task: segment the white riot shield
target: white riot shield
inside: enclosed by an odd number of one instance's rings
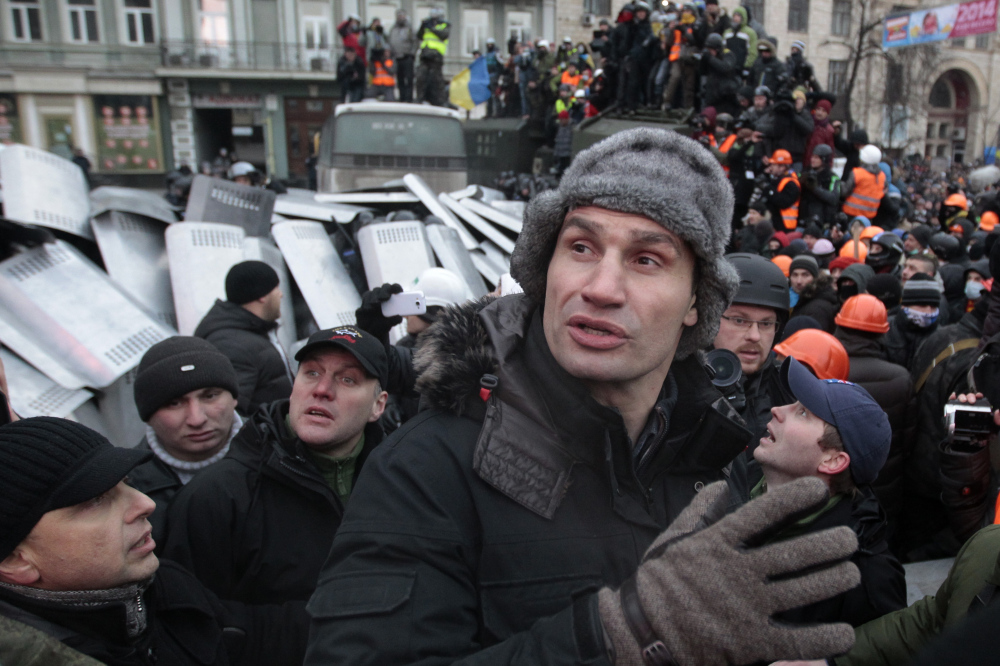
[[[327,222],[336,222],[342,224],[349,224],[359,212],[367,210],[363,207],[317,201],[314,193],[308,190],[291,189],[287,194],[279,194],[275,201],[274,212],[288,218],[316,220]]]
[[[296,341],[296,332],[294,310],[292,299],[292,291],[287,269],[279,249],[268,240],[252,237],[244,239],[244,259],[249,260],[256,260],[265,262],[273,268],[279,277],[279,286],[283,295],[280,308],[280,318],[277,333],[278,340],[287,354]]]
[[[112,209],[92,219],[92,228],[107,271],[111,278],[160,321],[176,331],[177,323],[171,287],[164,235],[166,225],[160,221],[144,216]]]
[[[501,248],[487,240],[482,242],[480,246],[488,258],[497,266],[503,269],[500,273],[505,273],[510,272],[510,254],[503,251]]]
[[[451,271],[462,278],[472,296],[477,299],[486,295],[488,291],[482,277],[477,270],[457,233],[452,229],[442,224],[427,224],[425,229],[428,239],[441,266]]]
[[[431,214],[439,218],[448,226],[456,230],[459,234],[465,247],[470,250],[477,246],[475,239],[469,231],[462,225],[451,211],[442,204],[423,179],[414,174],[406,174],[403,180],[409,190],[418,197]]]
[[[361,206],[376,205],[403,205],[419,203],[421,199],[409,192],[347,192],[343,193],[320,193],[315,195],[315,201],[323,203],[332,203]]]
[[[501,266],[496,264],[488,257],[482,249],[469,251],[470,258],[477,270],[487,282],[490,289],[494,289],[499,285],[501,275],[507,271]]]
[[[523,218],[526,206],[526,202],[522,201],[502,200],[488,202],[490,206],[517,220],[523,220]]]
[[[145,190],[124,187],[102,186],[90,192],[91,214],[95,218],[109,211],[115,211],[148,217],[166,223],[172,223],[177,221],[177,217],[169,203],[161,196]]]
[[[423,223],[419,221],[401,221],[370,224],[359,229],[357,233],[358,245],[361,255],[369,288],[373,288],[386,283],[398,283],[407,290],[423,272],[436,265],[425,232]]]
[[[134,384],[137,371],[132,370],[98,393],[96,397],[96,403],[102,426],[101,430],[113,445],[128,448],[135,447],[146,433],[146,427],[139,416],[134,397]]]
[[[0,346],[0,355],[6,375],[10,393],[8,397],[15,412],[22,417],[47,416],[63,418],[68,416],[78,407],[91,398],[93,394],[85,390],[64,388],[36,369],[8,349]]]
[[[318,326],[323,329],[342,325],[355,323],[355,311],[361,304],[361,298],[321,222],[290,220],[276,224],[272,228],[272,234]]]
[[[274,191],[239,184],[221,179],[197,174],[193,181],[185,214],[185,220],[224,223],[242,227],[247,236],[267,237],[269,230],[276,196]]]
[[[506,200],[505,195],[499,190],[480,185],[471,185],[463,189],[448,194],[453,198],[459,200],[466,198],[474,198],[484,202],[492,204],[495,201],[502,201]]]
[[[225,277],[232,266],[244,260],[244,231],[240,228],[229,224],[202,222],[184,222],[168,226],[165,235],[166,247],[178,329],[181,335],[192,335],[201,320],[218,299],[226,300]]]
[[[464,199],[460,202],[453,199],[447,194],[439,194],[439,201],[471,227],[491,241],[508,252],[512,252],[516,243],[501,232],[475,212],[464,206],[470,199]]]
[[[466,198],[461,201],[461,205],[482,217],[494,224],[518,234],[522,231],[522,224],[521,220],[513,217],[488,204],[484,203],[473,198]]]
[[[68,244],[58,241],[22,253],[0,263],[0,317],[5,325],[0,328],[0,340],[28,362],[67,388],[106,387],[136,365],[149,347],[174,333],[151,317],[103,272]]]
[[[90,224],[90,201],[88,195],[88,185],[81,169],[74,163],[51,153],[18,144],[8,147],[0,153],[0,170],[4,199],[4,216],[11,220],[55,229],[93,240]]]

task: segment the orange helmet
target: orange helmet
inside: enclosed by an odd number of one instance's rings
[[[980,229],[987,232],[992,232],[997,224],[1000,220],[1000,216],[996,213],[991,211],[987,211],[980,217]]]
[[[870,294],[858,294],[847,299],[835,319],[835,323],[841,327],[875,333],[886,333],[890,328],[887,317],[887,311],[885,305],[876,297]]]
[[[781,269],[786,278],[789,276],[790,270],[790,266],[792,262],[792,258],[786,255],[777,255],[770,260]]]
[[[883,228],[876,226],[870,226],[861,231],[859,236],[859,240],[872,239],[878,235],[884,232]]]
[[[774,347],[775,352],[786,357],[790,356],[809,367],[819,379],[838,379],[847,381],[849,372],[849,358],[843,346],[833,335],[817,329],[801,329]]]
[[[963,210],[968,210],[968,201],[964,194],[959,193],[955,193],[950,195],[944,200],[943,205],[957,207]]]
[[[769,163],[773,164],[786,165],[791,166],[793,162],[790,152],[784,149],[776,149],[769,159]]]
[[[847,240],[841,248],[838,256],[845,257],[855,258],[854,251],[855,240]],[[862,262],[864,261],[868,253],[867,245],[857,240],[858,250],[858,254],[857,259]]]

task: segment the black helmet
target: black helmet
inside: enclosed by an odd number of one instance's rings
[[[725,257],[736,270],[739,276],[739,288],[732,302],[775,309],[781,322],[786,318],[790,307],[788,281],[780,267],[764,257],[750,253],[732,253]]]
[[[833,155],[832,148],[827,144],[819,144],[813,148],[812,154],[825,160]]]
[[[939,232],[931,238],[930,247],[939,260],[946,261],[957,259],[961,254],[961,246],[959,240],[949,234]]]
[[[898,264],[904,250],[902,241],[898,235],[890,231],[881,233],[876,236],[872,239],[872,244],[878,244],[883,249],[879,252],[870,251],[866,257],[865,263],[873,268],[881,268]]]

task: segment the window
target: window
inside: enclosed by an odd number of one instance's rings
[[[31,42],[42,41],[41,15],[38,0],[9,0],[11,32],[11,40],[19,42]]]
[[[966,39],[963,37],[949,40],[953,48],[965,48],[966,43]]]
[[[68,20],[68,40],[75,43],[99,43],[98,18],[95,0],[67,0]]]
[[[463,28],[463,55],[470,58],[475,50],[482,52],[485,48],[485,40],[489,32],[489,10],[467,9],[462,12]]]
[[[975,41],[975,49],[980,50],[988,50],[990,46],[990,34],[981,34],[976,36]]]
[[[848,62],[845,60],[830,60],[828,67],[828,83],[827,87],[829,91],[835,94],[840,95],[845,92],[847,77]]]
[[[926,138],[933,139],[935,135],[935,124],[932,122],[928,123],[926,133]]]
[[[311,16],[306,16],[302,18],[303,24],[303,41],[307,50],[325,51],[330,48],[330,26],[329,22],[325,17]]]
[[[533,16],[531,12],[512,11],[507,13],[507,25],[506,34],[508,39],[512,38],[519,42],[524,43],[532,39],[532,20]]]
[[[890,104],[898,104],[903,101],[905,78],[905,68],[903,64],[890,61],[887,66],[886,97],[886,102]]]
[[[765,18],[764,0],[743,0],[742,5],[748,12],[749,18],[752,21],[758,21],[763,25]]]
[[[583,12],[586,13],[603,16],[611,16],[611,4],[610,0],[583,0]]]
[[[833,3],[832,15],[831,34],[837,36],[849,36],[851,24],[851,0],[834,0]]]
[[[152,5],[152,0],[124,0],[125,30],[125,43],[132,45],[149,45],[154,44],[156,40],[154,22],[155,16]]]
[[[808,32],[809,0],[789,0],[788,20],[787,25],[789,31],[804,32]]]
[[[223,45],[229,43],[228,16],[228,5],[227,0],[199,0],[200,17],[200,29],[199,34],[201,41],[207,44]]]

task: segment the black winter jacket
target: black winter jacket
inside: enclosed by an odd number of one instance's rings
[[[926,340],[940,328],[940,314],[939,321],[925,328],[916,327],[908,318],[904,310],[901,307],[894,317],[890,319],[890,329],[883,340],[886,360],[906,368],[911,374],[915,374],[914,380],[924,368],[917,369],[913,366],[914,357],[922,343]]]
[[[203,583],[221,597],[249,603],[281,603],[288,600],[307,600],[315,587],[317,578],[343,514],[343,504],[304,452],[302,443],[290,433],[285,423],[289,401],[280,401],[262,406],[236,436],[226,457],[193,478],[175,498],[168,514],[168,538],[163,554],[190,569]],[[369,424],[365,431],[365,444],[356,463],[355,481],[367,457],[383,437],[377,424]]]
[[[218,299],[196,328],[194,335],[210,342],[229,358],[236,372],[239,385],[238,408],[242,415],[250,415],[260,404],[288,398],[291,393],[291,376],[280,354],[268,334],[278,326],[275,322],[267,322],[240,306]]]
[[[895,520],[902,510],[902,486],[903,462],[908,453],[908,445],[911,440],[912,419],[907,419],[912,395],[913,385],[910,375],[902,366],[884,360],[884,348],[881,342],[881,335],[846,329],[837,326],[835,336],[844,346],[850,360],[849,380],[863,387],[875,400],[887,415],[892,433],[889,455],[873,486],[880,503],[891,519]]]
[[[152,536],[161,550],[166,534],[167,511],[171,502],[176,494],[184,485],[171,467],[154,455],[150,460],[134,468],[129,474],[129,484],[144,493],[155,502],[156,508],[148,519],[152,526]],[[151,450],[147,439],[145,435],[136,448],[142,450]]]
[[[143,593],[141,599],[147,610],[147,629],[138,638],[130,639],[127,632],[125,603],[109,602],[89,608],[69,608],[65,605],[27,597],[0,587],[0,614],[38,629],[60,640],[67,645],[110,666],[237,666],[297,666],[303,659],[308,621],[302,603],[295,602],[279,606],[249,606],[235,602],[222,601],[179,565],[163,559],[150,587]]]
[[[740,69],[735,54],[727,49],[723,49],[714,56],[707,51],[702,54],[700,65],[703,78],[702,100],[704,106],[714,106],[719,113],[737,114],[738,104],[736,93],[740,83],[739,73]]]
[[[755,88],[762,85],[768,87],[773,97],[778,91],[787,75],[785,64],[775,57],[768,60],[759,55],[751,66],[748,84]]]
[[[673,362],[670,375],[676,382],[676,405],[657,404],[651,421],[658,429],[647,457],[633,465],[632,447],[619,411],[601,406],[556,363],[544,339],[540,314],[523,295],[449,308],[431,331],[418,356],[418,367],[425,368],[417,386],[432,408],[422,412],[372,453],[308,607],[313,620],[306,664],[358,664],[608,664],[594,591],[605,585],[617,586],[636,569],[646,548],[706,483],[737,474],[731,462],[746,445],[749,433],[734,421],[735,413],[711,384],[698,357]],[[499,382],[484,404],[479,394],[483,374],[493,374]]]
[[[835,326],[834,320],[840,308],[840,303],[836,293],[832,287],[830,276],[822,274],[806,287],[800,297],[798,302],[792,310],[791,316],[809,316],[814,318],[826,332],[833,333]]]

